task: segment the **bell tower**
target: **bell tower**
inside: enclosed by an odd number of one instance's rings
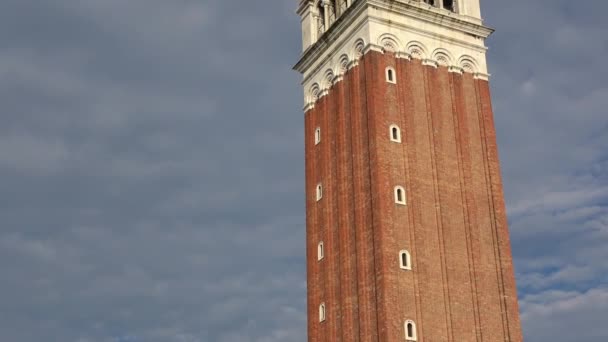
[[[481,22],[479,0],[300,0],[297,12],[301,17],[303,53],[295,69],[303,74],[305,127],[308,312],[308,340],[312,342],[391,342],[395,341],[458,342],[522,342],[515,281],[488,80],[485,40],[493,31]]]

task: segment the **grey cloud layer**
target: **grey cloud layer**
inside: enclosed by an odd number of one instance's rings
[[[303,123],[298,75],[289,69],[299,55],[299,19],[294,15],[295,2],[272,0],[263,4],[249,1],[71,0],[52,1],[6,0],[0,4],[0,102],[3,108],[0,129],[0,264],[4,272],[0,288],[0,339],[10,341],[114,342],[131,341],[246,342],[301,341],[305,340],[305,296],[303,162]],[[608,315],[606,244],[608,240],[608,171],[607,68],[603,65],[608,48],[608,26],[601,15],[608,6],[598,2],[557,1],[547,8],[540,3],[520,0],[505,2],[482,2],[487,23],[499,29],[490,42],[490,62],[497,124],[527,341],[573,341],[564,323],[579,318],[578,342],[604,342],[608,333],[594,318]]]

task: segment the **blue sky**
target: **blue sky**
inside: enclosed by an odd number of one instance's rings
[[[295,14],[296,1],[144,0],[1,0],[0,5],[0,195],[0,318],[1,341],[120,342],[264,342],[305,340],[305,312],[303,118],[299,75],[290,69],[300,54],[299,20]],[[608,3],[599,0],[507,1],[481,1],[485,23],[498,29],[488,42],[492,92],[525,336],[529,342],[603,342],[608,340],[608,190],[608,23],[605,19]]]

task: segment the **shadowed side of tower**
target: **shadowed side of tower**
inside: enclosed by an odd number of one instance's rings
[[[315,342],[356,341],[522,341],[515,284],[486,66],[484,41],[492,31],[481,24],[478,0],[442,1],[357,0],[353,1],[301,1],[298,12],[302,17],[304,52],[296,67],[304,76],[305,104],[308,306],[308,339]]]

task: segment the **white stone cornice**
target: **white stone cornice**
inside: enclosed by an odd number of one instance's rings
[[[464,70],[461,67],[452,65],[453,66],[449,66],[448,71],[448,72],[460,74],[463,74]]]
[[[397,51],[395,54],[395,57],[399,59],[403,59],[410,60],[412,59],[412,57],[409,53],[401,51]]]
[[[491,75],[486,73],[478,72],[474,73],[474,79],[479,79],[483,80],[488,81]]]
[[[368,44],[364,47],[363,52],[364,55],[371,51],[375,51],[380,53],[384,53],[384,51],[382,47],[378,45],[372,44]]]
[[[422,60],[422,65],[430,66],[437,69],[438,65],[437,61],[430,59],[425,59],[427,58],[423,59]]]

